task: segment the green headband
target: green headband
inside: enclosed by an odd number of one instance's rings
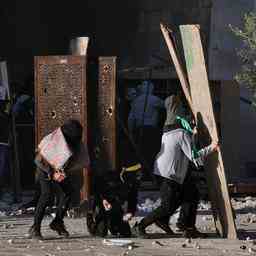
[[[192,135],[193,133],[193,131],[189,123],[186,119],[179,116],[176,116],[176,121],[181,124],[182,128],[191,133]]]

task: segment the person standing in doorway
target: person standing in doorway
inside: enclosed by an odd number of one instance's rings
[[[140,154],[142,155],[147,166],[143,166],[144,171],[148,171],[142,175],[147,179],[151,177],[151,171],[153,168],[153,164],[155,156],[157,153],[160,146],[159,127],[158,128],[159,120],[159,113],[164,107],[164,101],[158,97],[153,94],[154,86],[152,82],[148,81],[144,81],[138,88],[138,95],[133,101],[131,105],[131,109],[128,118],[128,125],[129,131],[138,146]]]

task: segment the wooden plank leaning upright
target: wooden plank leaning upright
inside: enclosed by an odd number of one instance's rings
[[[192,25],[180,27],[185,55],[187,70],[189,79],[187,80],[186,74],[182,66],[173,41],[170,37],[170,30],[161,23],[161,29],[163,34],[173,61],[179,78],[185,95],[193,113],[196,118],[197,124],[199,130],[200,140],[209,142],[210,139],[217,141],[219,140],[210,92],[209,84],[208,80],[198,26]],[[207,175],[209,194],[211,201],[213,214],[217,231],[222,237],[226,237],[230,239],[237,239],[237,233],[227,185],[221,150],[218,152],[208,157],[205,167]]]

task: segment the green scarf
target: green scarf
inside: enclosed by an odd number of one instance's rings
[[[188,132],[192,135],[193,135],[193,129],[192,129],[190,124],[186,119],[179,116],[176,116],[176,121],[181,125],[182,129],[186,130]],[[199,157],[199,155],[198,151],[195,146],[196,145],[192,144],[192,158],[195,159]]]

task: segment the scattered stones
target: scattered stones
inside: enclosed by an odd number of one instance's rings
[[[12,244],[13,242],[12,238],[11,240],[10,238],[8,241],[9,244]]]
[[[193,241],[191,240],[193,239],[190,238],[186,239],[185,243],[186,242],[188,244],[189,244]]]
[[[57,250],[61,250],[61,247],[59,246],[56,247]]]
[[[256,251],[256,250],[252,248],[248,248],[248,252],[251,253],[255,253]]]
[[[134,247],[130,245],[129,247],[128,245],[128,250],[132,250],[133,248]]]
[[[16,211],[16,215],[22,215],[23,211],[21,209]]]
[[[202,220],[205,221],[212,221],[212,217],[207,216],[203,216]]]
[[[146,198],[143,204],[142,202],[139,206],[138,204],[138,209],[141,211],[146,212],[150,212],[152,211],[159,206],[160,206],[161,202],[161,200],[159,197],[156,201],[152,201],[154,200],[150,198]]]
[[[106,254],[99,252],[101,253],[97,253],[96,256],[108,256]]]
[[[201,248],[199,244],[196,242],[193,246],[194,248],[199,249]]]
[[[158,241],[154,241],[153,240],[152,245],[156,245],[163,246],[165,245]]]
[[[7,229],[11,226],[8,224],[4,224],[3,227],[5,229]]]
[[[245,245],[241,245],[240,248],[240,249],[245,250],[247,247]]]

